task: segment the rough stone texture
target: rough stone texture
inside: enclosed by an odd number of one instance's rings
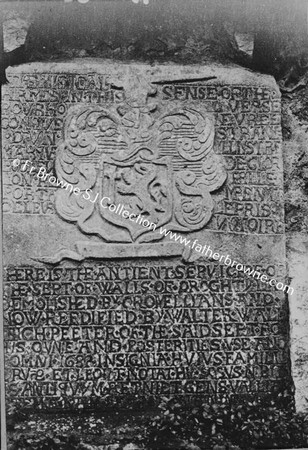
[[[10,52],[16,49],[25,43],[27,32],[30,25],[31,12],[27,12],[29,13],[25,15],[25,11],[19,13],[18,10],[8,10],[5,15],[3,22],[3,28],[4,50],[6,52]]]
[[[217,251],[283,282],[285,275],[285,258],[280,113],[280,94],[272,78],[236,68],[166,65],[119,64],[81,60],[75,63],[31,64],[8,70],[9,85],[3,90],[4,179],[7,285],[7,361],[8,391],[19,405],[51,409],[110,405],[114,402],[142,401],[149,397],[175,393],[212,398],[228,395],[245,396],[252,394],[269,395],[284,386],[289,377],[286,304],[282,293],[257,280],[236,272],[213,260],[197,259],[194,251],[183,252],[183,247],[154,232],[135,228],[129,222],[99,206],[51,185],[48,181],[32,180],[30,173],[12,169],[13,160],[31,160],[37,171],[42,165],[61,181],[71,183],[83,193],[90,188],[95,195],[108,193],[111,202],[124,205],[127,210],[143,214],[151,221],[188,236]]]
[[[236,24],[232,22],[232,18],[225,18],[231,10],[223,5],[217,8],[215,2],[199,0],[189,3],[184,0],[153,1],[147,6],[134,4],[130,1],[120,2],[112,1],[93,2],[83,5],[76,2],[70,4],[50,2],[32,2],[0,5],[4,21],[4,47],[9,51],[16,48],[16,42],[20,40],[21,29],[15,27],[16,22],[22,25],[22,33],[26,28],[28,31],[22,55],[17,55],[14,64],[21,62],[62,59],[81,57],[96,57],[113,58],[117,60],[164,61],[175,61],[183,63],[206,61],[229,61],[233,60],[244,61],[248,59],[246,53],[238,48],[237,42],[233,35]]]
[[[293,381],[296,389],[295,394],[296,406],[298,411],[308,411],[308,379],[307,375],[308,361],[308,267],[308,236],[298,233],[296,233],[288,238],[288,259],[289,275],[292,281],[291,285],[294,289],[294,293],[290,298],[289,304],[291,329],[290,330],[290,340]]]
[[[294,294],[289,297],[290,319],[290,339],[292,366],[292,376],[295,387],[295,397],[297,411],[308,411],[307,395],[308,365],[307,326],[308,318],[307,305],[307,288],[308,272],[307,263],[308,199],[308,126],[307,105],[308,99],[307,74],[298,79],[288,88],[283,87],[282,108],[282,129],[284,140],[283,147],[284,169],[285,215],[287,242],[288,275],[291,281],[291,285],[294,289]]]
[[[235,33],[235,39],[240,50],[250,56],[254,55],[253,54],[254,42],[254,38],[253,34]]]
[[[0,4],[1,14],[4,20],[5,48],[15,48],[16,38],[21,33],[12,22],[12,14],[23,27],[31,24],[23,51],[8,55],[9,65],[21,63],[31,60],[53,60],[61,58],[87,57],[105,57],[126,60],[155,61],[175,61],[183,63],[206,61],[231,61],[258,71],[274,74],[279,79],[294,79],[294,71],[304,72],[308,57],[306,24],[307,6],[305,0],[272,0],[266,3],[249,0],[244,3],[240,0],[221,1],[207,0],[193,0],[189,3],[185,0],[154,0],[149,4],[103,0],[81,4],[77,2],[66,3],[37,1],[17,2],[4,2]]]
[[[5,2],[4,14],[2,2],[0,16],[4,19],[4,35],[5,51],[14,53],[8,57],[8,65],[21,63],[30,59],[53,59],[92,56],[106,56],[117,59],[151,61],[155,60],[193,62],[216,60],[226,62],[231,60],[244,65],[249,64],[254,40],[260,54],[270,61],[266,68],[262,60],[253,67],[257,71],[268,71],[283,79],[280,83],[283,91],[282,115],[285,203],[285,220],[287,232],[287,255],[289,262],[289,277],[296,293],[289,297],[290,311],[290,339],[293,376],[297,411],[306,410],[308,359],[307,331],[308,314],[306,306],[308,269],[307,270],[308,184],[307,169],[308,165],[307,140],[308,125],[307,114],[308,96],[305,60],[297,57],[304,52],[307,45],[293,33],[299,29],[297,21],[295,25],[290,13],[285,21],[289,30],[282,36],[280,29],[275,38],[276,44],[273,45],[273,34],[279,29],[278,8],[272,16],[269,6],[275,2],[252,2],[263,7],[265,16],[260,26],[253,26],[252,14],[247,14],[240,28],[228,19],[219,24],[207,15],[200,14],[192,7],[185,11],[185,16],[177,30],[174,22],[169,26],[169,18],[178,7],[181,17],[181,1],[174,3],[173,10],[166,8],[162,14],[155,15],[163,29],[149,27],[149,32],[134,33],[132,29],[115,39],[113,34],[104,33],[106,21],[96,14],[87,22],[84,6],[72,3],[76,13],[55,14],[51,2],[33,2],[32,6],[28,2]],[[125,28],[127,22],[132,23],[132,1],[130,12],[123,13],[123,2],[118,2],[118,14],[108,15],[107,22],[112,26],[120,15],[117,29]],[[16,432],[30,431],[22,428],[30,423],[31,432],[40,429],[45,433],[54,428],[55,417],[41,429],[41,415],[34,418],[30,416],[28,424],[22,423]],[[24,199],[29,206],[32,197],[36,211],[41,203],[48,204],[48,198],[34,198],[36,187]],[[61,416],[61,430],[64,434],[77,427],[75,417],[67,424]],[[103,428],[107,435],[100,443],[109,442],[110,435],[117,436],[119,431],[104,423]],[[147,9],[134,9],[144,13],[140,23],[147,28],[149,15]],[[22,47],[20,52],[13,51],[23,44],[31,22],[32,26],[26,43],[27,55]],[[231,247],[233,256],[238,244],[231,239],[225,247],[227,252]],[[83,434],[92,429],[93,421],[88,422],[83,420]],[[227,6],[230,15],[241,16],[229,1]],[[31,227],[27,227],[22,237],[26,241],[31,234]],[[202,20],[198,23],[187,19],[190,14]],[[297,14],[295,0],[289,3],[293,13]],[[9,249],[16,249],[16,241],[11,239]],[[102,445],[100,450],[111,450],[112,445]],[[39,237],[44,245],[46,235],[42,233]],[[97,445],[85,445],[84,448],[97,449]],[[95,31],[91,36],[88,31],[92,24]],[[242,56],[240,50],[248,54],[248,59]],[[54,208],[51,200],[46,210]],[[269,24],[270,33],[265,27],[267,20]],[[30,237],[27,246],[33,246]],[[213,22],[217,24],[216,29],[212,29]],[[159,1],[152,4],[154,10]],[[166,27],[162,24],[166,19],[168,23]],[[164,0],[159,5],[170,3]],[[244,9],[242,0],[239,9]],[[306,18],[306,11],[300,17]],[[272,45],[275,51],[268,51]],[[74,37],[74,29],[79,31]],[[307,36],[305,23],[305,42]],[[188,31],[184,36],[182,30]],[[125,26],[120,24],[123,19]]]
[[[307,114],[308,94],[308,89],[302,87],[306,82],[306,76],[300,82],[299,89],[292,93],[285,92],[283,98],[283,104],[282,127],[284,138],[283,148],[284,166],[285,213],[286,231],[290,233],[295,232],[301,232],[307,234],[308,230],[308,118]]]

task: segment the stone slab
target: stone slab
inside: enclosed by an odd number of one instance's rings
[[[290,377],[288,346],[287,304],[284,292],[209,257],[210,251],[201,253],[201,246],[229,257],[283,283],[285,279],[285,244],[283,206],[280,110],[280,94],[274,79],[235,67],[128,64],[99,61],[80,60],[68,63],[33,63],[8,70],[9,84],[3,88],[3,133],[5,265],[6,270],[5,299],[7,393],[18,405],[43,409],[106,406],[115,402],[119,404],[172,394],[212,400],[226,396],[246,398],[252,395],[270,395],[285,387]],[[157,226],[154,231],[111,210],[112,203]],[[162,227],[191,241],[187,246],[159,232]],[[46,170],[50,174],[44,181],[40,176]]]

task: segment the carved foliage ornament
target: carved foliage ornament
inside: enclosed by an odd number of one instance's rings
[[[113,111],[97,106],[92,105],[73,107],[69,111],[64,129],[64,138],[59,147],[56,160],[56,171],[58,179],[80,189],[80,195],[76,195],[68,189],[58,189],[56,200],[56,210],[63,219],[77,224],[82,233],[96,235],[105,241],[116,242],[150,242],[164,238],[158,231],[159,226],[166,226],[169,230],[184,232],[199,230],[205,226],[211,218],[213,207],[213,202],[210,194],[224,184],[226,175],[220,160],[213,150],[214,136],[214,125],[211,117],[193,108],[175,109],[154,119],[155,107],[147,108],[126,104]],[[108,204],[124,205],[125,209],[136,216],[140,214],[150,222],[157,224],[156,233],[108,210]],[[104,197],[109,197],[103,202],[99,201]]]

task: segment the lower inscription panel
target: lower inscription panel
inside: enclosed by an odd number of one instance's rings
[[[288,366],[286,312],[282,294],[257,279],[250,278],[233,268],[213,263],[183,263],[176,261],[160,264],[153,262],[145,264],[135,260],[119,264],[86,264],[75,267],[6,267],[6,359],[9,394],[25,405],[42,408],[55,407],[91,407],[133,397],[140,398],[173,394],[215,399],[222,396],[240,396],[250,394],[266,395],[284,383],[289,370]],[[273,275],[276,267],[267,265],[264,270]]]

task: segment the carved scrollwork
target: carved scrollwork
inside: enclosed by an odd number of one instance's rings
[[[185,228],[185,230],[191,230],[191,231],[202,228],[209,220],[212,214],[213,204],[212,198],[206,189],[202,189],[196,184],[197,178],[193,172],[189,171],[178,172],[175,181],[175,187],[177,191],[175,198],[175,215],[177,222]]]
[[[221,160],[218,155],[214,154],[206,158],[202,165],[202,170],[204,174],[200,179],[198,183],[200,185],[206,186],[209,192],[213,192],[222,186],[226,178],[226,174],[222,164]]]
[[[160,128],[162,132],[161,140],[172,140],[176,135],[176,150],[183,159],[189,161],[198,161],[205,157],[212,150],[214,138],[214,125],[212,120],[208,116],[204,117],[197,111],[189,109],[175,110],[170,114],[164,116]]]
[[[127,103],[111,112],[97,106],[87,106],[72,108],[66,122],[63,141],[59,147],[56,162],[57,177],[64,183],[69,183],[82,194],[91,190],[93,198],[107,196],[113,204],[122,203],[129,212],[136,214],[145,214],[148,221],[178,231],[191,231],[203,228],[212,217],[213,203],[210,193],[219,188],[225,180],[226,174],[219,158],[214,152],[214,122],[210,116],[192,108],[177,109],[161,116],[154,108],[134,107]],[[65,189],[60,189],[57,194],[56,209],[61,217],[68,221],[77,223],[81,231],[88,234],[94,233],[106,240],[122,240],[119,237],[115,238],[117,229],[124,230],[127,234],[124,240],[128,242],[136,241],[147,242],[162,239],[163,235],[144,229],[138,229],[130,222],[109,212],[105,207],[88,199],[81,195],[77,196]]]
[[[210,193],[222,186],[226,178],[226,174],[221,160],[214,152],[214,139],[215,135],[213,118],[196,110],[184,108],[180,110],[175,110],[163,116],[159,128],[161,132],[159,144],[162,154],[173,154],[175,174],[174,188],[175,208],[175,220],[174,229],[184,231],[200,229],[206,225],[210,219],[213,211],[213,202]],[[188,169],[183,171],[183,165]]]
[[[61,217],[70,222],[77,222],[81,230],[101,235],[99,227],[87,227],[83,224],[94,213],[95,205],[90,200],[88,191],[91,190],[91,197],[95,198],[98,192],[97,188],[101,154],[101,147],[108,145],[112,152],[116,148],[119,152],[127,148],[128,136],[118,117],[101,108],[78,107],[72,109],[67,118],[64,130],[64,140],[59,146],[55,166],[57,175],[64,188],[57,192],[56,201],[56,210]],[[80,190],[80,196],[74,193],[74,189]],[[68,183],[71,187],[67,187]]]

